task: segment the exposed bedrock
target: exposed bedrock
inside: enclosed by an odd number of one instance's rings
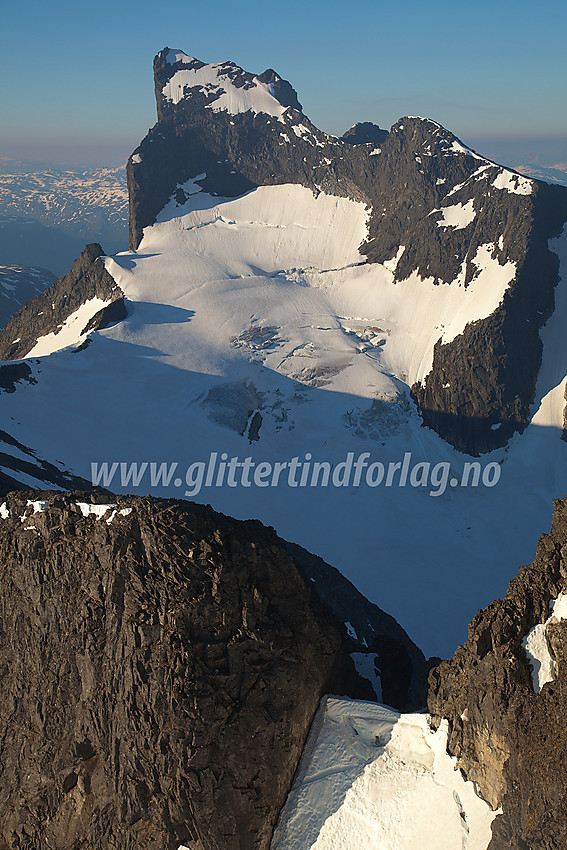
[[[257,522],[238,522],[204,507],[181,501],[81,493],[10,493],[0,510],[0,740],[0,848],[24,850],[137,850],[141,847],[174,850],[181,844],[193,850],[268,848],[274,822],[285,799],[320,695],[330,691],[362,698],[374,697],[370,681],[357,675],[351,653],[371,653],[383,670],[383,690],[394,703],[415,708],[416,684],[423,680],[424,659],[401,628],[319,560],[303,567],[307,553],[292,554],[274,532]],[[325,582],[341,582],[345,595],[339,615],[325,606]],[[110,507],[88,508],[87,502],[110,503]]]
[[[459,763],[467,778],[476,782],[482,795],[495,808],[502,806],[503,812],[493,822],[490,850],[563,850],[567,845],[567,782],[567,621],[553,615],[553,602],[567,592],[567,498],[556,502],[551,532],[541,537],[533,564],[522,568],[511,582],[503,600],[497,600],[476,615],[469,627],[469,638],[450,660],[443,662],[430,673],[428,702],[430,711],[436,720],[445,716],[450,722],[449,751],[459,758]],[[547,664],[549,675],[541,678]]]

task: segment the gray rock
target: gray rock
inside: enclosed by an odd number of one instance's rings
[[[14,360],[24,358],[40,337],[57,331],[67,318],[87,301],[97,297],[110,303],[96,314],[82,331],[87,332],[106,327],[111,322],[118,321],[126,316],[123,292],[105,268],[100,258],[105,254],[100,245],[93,243],[86,246],[68,273],[43,292],[30,300],[10,320],[0,334],[0,360]]]
[[[264,850],[291,783],[320,695],[329,691],[372,699],[370,683],[356,674],[350,652],[368,651],[325,606],[325,598],[273,531],[256,522],[238,522],[204,507],[180,501],[118,496],[104,516],[84,515],[76,502],[110,502],[91,493],[24,493],[7,496],[8,518],[0,518],[0,735],[3,745],[0,767],[0,849],[112,850],[175,850],[181,843],[192,850]],[[413,646],[408,679],[409,641],[392,620],[391,646],[381,648],[383,664],[400,662],[403,699],[408,700],[408,683],[423,675],[422,658]],[[371,605],[369,625],[383,631],[387,616]],[[35,513],[32,500],[48,502]],[[323,562],[316,566],[325,581]]]
[[[458,449],[475,455],[504,445],[511,435],[526,427],[542,357],[539,331],[554,309],[554,288],[558,280],[556,256],[548,250],[547,240],[559,234],[567,217],[567,188],[536,182],[530,195],[508,192],[493,185],[501,167],[479,158],[447,130],[429,119],[403,117],[388,132],[368,123],[355,125],[341,140],[321,132],[305,116],[289,83],[278,82],[281,104],[289,105],[283,122],[266,114],[214,112],[207,108],[214,95],[189,87],[177,105],[165,99],[161,89],[177,70],[193,66],[168,63],[166,48],[154,60],[158,121],[129,160],[127,170],[130,193],[130,248],[138,248],[144,227],[153,224],[160,211],[186,180],[206,173],[199,183],[206,193],[233,198],[258,186],[297,183],[313,190],[356,199],[372,207],[367,241],[360,247],[369,262],[389,261],[405,246],[394,273],[398,283],[414,273],[445,286],[462,274],[467,286],[479,272],[473,260],[480,245],[493,244],[492,256],[501,264],[514,261],[518,273],[501,304],[490,317],[469,324],[461,335],[447,345],[437,344],[431,373],[411,390],[425,422]],[[475,219],[462,229],[437,227],[443,207],[474,202]],[[253,76],[229,62],[225,69],[239,85],[250,85]],[[299,136],[292,130],[302,126]]]
[[[550,614],[549,602],[567,589],[567,499],[556,501],[551,532],[541,537],[533,564],[521,568],[511,583],[503,600],[497,600],[476,615],[469,627],[469,638],[449,661],[444,661],[430,673],[428,702],[430,711],[437,720],[444,716],[450,720],[449,752],[458,757],[460,766],[467,778],[476,782],[482,795],[495,808],[502,806],[503,813],[494,820],[490,850],[563,850],[567,845],[567,821],[565,817],[567,802],[566,768],[567,762],[567,625],[564,621],[548,629],[548,643],[556,664],[556,677],[537,694],[532,686],[531,667],[521,642],[535,625],[545,622]]]

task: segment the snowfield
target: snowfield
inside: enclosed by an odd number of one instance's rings
[[[402,714],[378,704],[329,697],[324,698],[313,723],[291,791],[279,819],[271,845],[272,850],[416,850],[419,846],[429,850],[486,850],[491,838],[491,822],[497,814],[476,794],[474,784],[463,779],[454,759],[446,753],[447,728],[445,720],[435,733],[430,728],[426,714]]]
[[[554,680],[556,672],[556,663],[550,652],[547,636],[547,629],[549,625],[558,623],[567,618],[567,594],[561,593],[557,599],[550,601],[551,614],[544,623],[534,626],[522,642],[528,659],[532,666],[531,676],[533,689],[536,693],[540,693],[544,684]]]
[[[212,102],[206,105],[214,111],[226,111],[233,115],[248,111],[259,113],[265,113],[278,118],[282,116],[286,108],[281,105],[274,95],[272,86],[253,77],[249,85],[233,85],[232,74],[236,68],[233,63],[225,62],[205,65],[201,67],[182,69],[176,72],[162,89],[162,94],[167,100],[177,103],[184,97],[185,88],[198,87],[203,94],[212,97]],[[196,61],[181,51],[170,50],[167,61],[171,64],[178,62],[188,64]]]
[[[407,389],[430,371],[435,342],[453,339],[471,321],[491,314],[516,274],[514,264],[499,265],[491,245],[481,245],[474,260],[480,272],[466,289],[461,276],[446,286],[416,276],[394,284],[392,267],[366,264],[358,249],[365,237],[369,211],[362,203],[312,192],[296,185],[262,187],[234,200],[205,195],[193,178],[185,187],[189,198],[181,208],[171,199],[154,226],[147,228],[138,250],[106,258],[106,267],[126,294],[128,319],[92,335],[90,346],[76,354],[72,346],[51,354],[58,335],[28,356],[37,384],[22,384],[2,402],[9,433],[44,457],[62,459],[73,472],[90,479],[91,465],[116,464],[116,476],[98,482],[114,491],[196,499],[236,518],[257,518],[339,568],[370,599],[397,618],[426,654],[447,656],[466,638],[466,625],[477,610],[502,594],[520,564],[532,560],[539,534],[551,523],[552,499],[567,491],[567,446],[560,440],[567,373],[567,296],[563,280],[557,291],[557,310],[543,330],[544,354],[532,425],[505,448],[481,459],[482,465],[493,463],[502,474],[495,486],[459,486],[464,465],[473,460],[455,451],[421,423]],[[251,475],[248,483],[217,475],[221,463],[250,458],[253,464],[342,464],[350,453],[366,463],[357,486],[351,477],[342,487],[306,473],[305,487],[284,468],[276,484]],[[438,469],[437,483],[408,472],[402,487],[400,468],[378,482],[380,468],[402,463],[409,453],[411,463]],[[215,473],[198,487],[198,463],[207,464],[212,453],[216,455]],[[178,464],[170,475],[150,477],[150,464]],[[566,269],[566,239],[552,243]],[[81,339],[82,322],[73,322],[72,345]],[[38,409],[51,427],[37,430]],[[451,464],[446,476],[439,464]]]
[[[96,297],[84,303],[55,331],[37,339],[36,343],[27,354],[26,358],[42,357],[72,346],[80,345],[87,337],[83,332],[95,315],[111,303]]]

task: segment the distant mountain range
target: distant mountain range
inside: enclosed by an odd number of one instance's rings
[[[537,163],[529,163],[517,165],[516,170],[527,176],[555,184],[567,186],[567,163],[565,162],[547,164]]]
[[[37,294],[42,292],[55,281],[55,276],[47,270],[39,268],[14,265],[0,265],[0,327],[4,326],[10,317],[22,307],[24,303],[32,299]]]
[[[128,220],[128,196],[125,167],[91,169],[87,168],[65,168],[3,158],[0,162],[0,262],[46,267],[58,276],[63,275],[86,242],[103,241],[109,253],[125,248]]]

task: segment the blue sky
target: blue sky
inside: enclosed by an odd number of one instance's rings
[[[152,72],[152,56],[167,44],[210,62],[231,59],[256,74],[271,66],[294,85],[307,115],[324,130],[340,134],[357,120],[371,120],[387,128],[405,113],[431,117],[486,154],[516,150],[520,159],[533,149],[533,157],[567,160],[567,72],[566,53],[567,2],[543,0],[536,12],[531,2],[503,0],[464,2],[446,0],[324,3],[320,0],[271,3],[242,0],[111,2],[8,0],[4,8],[0,37],[2,121],[0,127],[0,155],[91,163],[118,161],[125,158],[155,121]]]

